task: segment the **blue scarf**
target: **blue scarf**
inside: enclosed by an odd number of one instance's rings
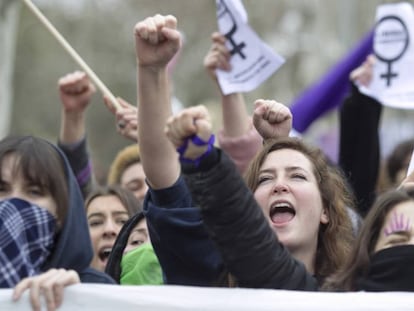
[[[35,206],[28,202],[23,200],[14,198],[0,202],[0,288],[9,288],[13,287],[24,278],[39,274],[43,265],[51,252],[54,242],[56,223],[54,216],[45,209]]]

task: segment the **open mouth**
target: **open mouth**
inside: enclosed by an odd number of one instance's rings
[[[108,248],[104,248],[100,250],[98,255],[101,261],[106,261],[110,255],[112,250],[112,248],[106,247]]]
[[[277,225],[284,224],[289,222],[295,217],[296,213],[296,212],[292,205],[288,202],[276,202],[271,206],[269,216],[272,222],[273,223]]]

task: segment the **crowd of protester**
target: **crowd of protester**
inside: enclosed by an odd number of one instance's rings
[[[14,288],[13,299],[18,300],[25,290],[30,290],[33,309],[40,310],[40,296],[44,295],[49,311],[61,306],[65,286],[82,282],[128,285],[173,285],[260,288],[315,291],[414,291],[412,260],[414,256],[414,195],[413,176],[405,176],[414,145],[413,141],[402,142],[384,165],[381,160],[378,131],[382,105],[378,101],[359,92],[358,84],[369,85],[375,60],[372,55],[350,74],[351,92],[340,108],[340,154],[338,164],[332,162],[319,148],[292,134],[292,114],[289,107],[274,100],[257,99],[250,116],[242,93],[220,94],[223,128],[218,132],[216,141],[208,108],[189,102],[186,108],[174,114],[171,103],[171,79],[168,67],[182,47],[182,38],[175,16],[155,15],[137,23],[134,30],[138,102],[135,106],[118,97],[120,108],[116,109],[106,97],[102,99],[116,120],[115,130],[132,143],[118,153],[110,167],[106,185],[98,185],[94,177],[87,139],[86,118],[87,108],[96,90],[86,74],[78,71],[63,76],[58,82],[61,105],[61,127],[56,144],[34,136],[9,136],[0,140],[0,229],[1,233],[0,282],[2,288]],[[211,46],[204,59],[204,68],[220,90],[216,70],[232,70],[225,36],[216,32],[211,36]]]

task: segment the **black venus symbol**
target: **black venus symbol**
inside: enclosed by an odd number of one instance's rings
[[[401,31],[397,31],[393,30],[389,31],[382,31],[381,35],[389,36],[392,38],[381,38],[382,41],[379,43],[392,44],[402,42],[402,48],[397,50],[396,55],[386,56],[381,54],[377,51],[375,41],[374,46],[374,52],[376,57],[387,64],[387,72],[380,75],[380,77],[386,80],[387,87],[391,86],[391,80],[399,75],[392,71],[392,63],[398,60],[403,56],[407,49],[409,45],[409,33],[407,28],[404,22],[397,16],[390,15],[382,18],[377,22],[376,27],[376,32],[379,32],[380,26],[387,22],[397,22],[398,25],[401,26]],[[397,36],[402,34],[404,38],[400,38]]]
[[[238,54],[242,59],[246,59],[246,55],[243,53],[243,49],[247,46],[244,42],[238,43],[236,43],[233,37],[237,30],[237,25],[234,17],[231,12],[227,7],[223,0],[219,0],[219,6],[218,11],[220,12],[219,14],[219,18],[223,16],[224,14],[228,14],[232,22],[232,28],[226,33],[224,35],[231,45],[232,49],[231,48],[230,53],[233,57],[234,54]]]

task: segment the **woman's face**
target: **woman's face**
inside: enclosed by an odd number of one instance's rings
[[[148,187],[145,181],[145,174],[141,163],[136,163],[131,165],[123,172],[120,182],[122,187],[127,189],[133,192],[135,196],[142,202],[144,198]]]
[[[4,157],[1,169],[0,192],[0,200],[12,198],[20,198],[40,207],[44,208],[57,218],[57,204],[49,191],[40,185],[25,179],[21,171],[14,171],[19,158],[12,154]]]
[[[389,211],[381,229],[379,237],[374,250],[376,252],[383,249],[388,248],[399,245],[403,245],[414,244],[414,231],[413,227],[414,215],[414,201],[406,201],[398,204]]]
[[[94,254],[91,266],[92,267],[100,271],[104,271],[107,263],[107,261],[116,239],[122,227],[129,218],[127,210],[116,195],[105,195],[96,197],[90,202],[87,208],[87,216],[89,228]]]
[[[281,149],[269,153],[262,166],[259,173],[258,186],[254,194],[256,199],[281,243],[285,245],[291,253],[298,252],[302,252],[308,249],[316,250],[319,227],[321,223],[327,224],[329,219],[323,206],[321,196],[316,178],[313,172],[313,165],[305,155],[298,151],[290,149]]]
[[[124,250],[124,254],[140,246],[145,243],[150,242],[150,239],[147,226],[146,220],[145,218],[138,222],[138,223],[131,232],[129,236],[127,244]]]

